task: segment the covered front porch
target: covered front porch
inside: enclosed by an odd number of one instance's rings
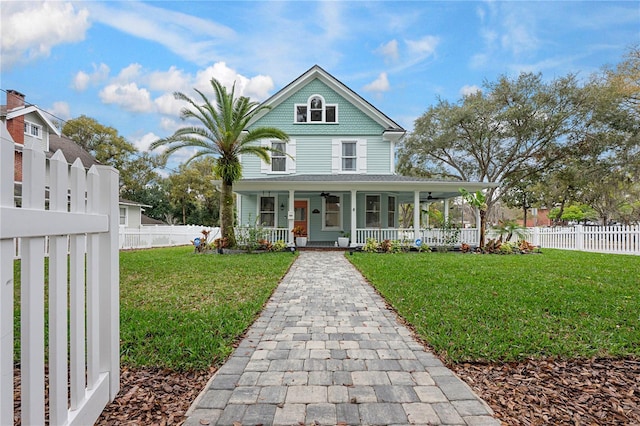
[[[494,186],[490,183],[438,181],[421,178],[392,175],[353,175],[301,175],[239,180],[234,186],[237,197],[238,224],[242,227],[259,225],[268,231],[270,241],[282,240],[291,245],[295,244],[294,228],[303,230],[309,244],[329,246],[337,243],[339,238],[349,238],[348,246],[355,247],[364,245],[368,239],[398,241],[415,246],[422,244],[431,246],[467,244],[476,246],[479,241],[479,212],[467,213],[466,220],[450,220],[451,205],[459,206],[459,189],[464,188],[471,192]],[[429,223],[428,216],[422,214],[430,203],[441,203],[443,222],[449,224],[442,229],[434,229]]]

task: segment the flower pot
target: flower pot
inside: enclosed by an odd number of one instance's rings
[[[305,236],[299,236],[297,237],[296,238],[296,245],[300,247],[302,247],[306,246],[307,242],[307,237]]]
[[[349,246],[349,238],[347,237],[338,237],[338,246],[344,248]]]

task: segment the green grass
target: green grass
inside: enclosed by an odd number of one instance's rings
[[[176,370],[191,370],[204,369],[225,359],[233,349],[233,343],[254,320],[294,259],[290,253],[270,253],[255,255],[194,255],[191,246],[128,252],[122,252],[120,256],[121,344],[122,364],[134,367],[147,366],[164,367]]]
[[[167,368],[175,371],[202,370],[221,363],[233,351],[233,344],[256,318],[265,303],[295,258],[291,253],[272,253],[244,255],[232,255],[194,254],[192,246],[120,252],[120,326],[121,362],[123,366]],[[14,270],[15,290],[14,319],[14,335],[19,336],[20,329],[19,306],[20,262],[16,261]],[[20,345],[16,338],[15,357],[19,359]]]
[[[544,250],[544,254],[507,256],[493,255],[462,255],[458,253],[400,254],[387,255],[359,253],[348,258],[387,300],[437,352],[452,362],[475,361],[514,361],[534,357],[586,358],[591,357],[640,357],[640,257],[553,250]]]

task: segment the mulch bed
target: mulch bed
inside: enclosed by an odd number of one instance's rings
[[[449,366],[463,379],[492,407],[497,417],[506,425],[640,425],[640,361],[631,359],[623,360],[595,359],[591,360],[532,360],[520,363],[498,364],[455,364]],[[107,406],[96,425],[181,425],[186,419],[185,414],[191,404],[207,383],[214,370],[192,373],[177,373],[164,370],[123,368],[121,375],[121,389],[116,399]],[[19,380],[16,376],[16,393],[19,398]]]
[[[514,425],[640,425],[640,360],[623,360],[594,359],[592,360],[532,360],[520,363],[489,365],[473,364],[461,364],[450,366],[457,374],[469,384],[480,397],[487,401],[503,424]]]

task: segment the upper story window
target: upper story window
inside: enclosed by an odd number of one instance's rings
[[[283,142],[272,142],[272,149],[276,151],[271,151],[271,171],[276,172],[286,172],[286,144]]]
[[[26,121],[24,123],[24,133],[27,135],[40,139],[42,139],[42,126]]]
[[[307,104],[295,104],[295,123],[337,123],[337,105],[333,104],[327,104],[322,96],[318,95],[313,95],[308,98]]]
[[[357,159],[357,141],[342,141],[342,171],[356,171]]]

